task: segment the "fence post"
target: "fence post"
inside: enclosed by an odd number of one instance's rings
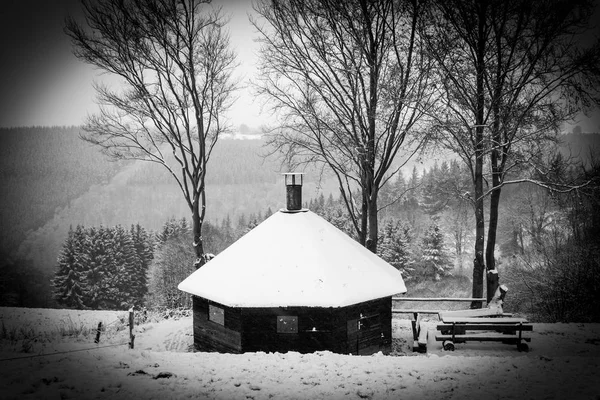
[[[133,334],[134,318],[134,311],[132,306],[129,310],[129,331],[130,337],[129,348],[132,349],[134,348],[134,343],[135,335]]]
[[[98,324],[96,336],[95,341],[95,343],[99,343],[100,337],[102,327],[102,323],[101,320]]]

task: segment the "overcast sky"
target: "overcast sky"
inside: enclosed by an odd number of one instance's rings
[[[0,57],[2,68],[0,75],[0,127],[40,125],[78,125],[83,123],[86,115],[95,111],[93,80],[103,79],[96,70],[76,59],[72,54],[70,41],[63,31],[64,19],[67,14],[76,15],[82,11],[78,0],[3,0],[3,6],[0,10]],[[247,13],[252,12],[251,0],[214,0],[216,4],[222,4],[225,11],[233,16],[229,26],[232,44],[237,52],[240,65],[239,71],[248,81],[255,73],[258,46],[252,39],[257,35],[248,20]],[[247,90],[243,90],[230,113],[230,121],[235,126],[244,123],[255,127],[268,122],[268,113],[261,113],[260,104]],[[579,121],[583,132],[600,132],[600,118],[597,114],[593,119]],[[564,129],[570,131],[573,126],[569,126]]]
[[[70,40],[63,31],[65,16],[81,14],[80,0],[4,0],[0,13],[0,57],[2,68],[0,75],[0,127],[40,125],[78,125],[84,122],[85,116],[96,109],[92,84],[93,80],[106,79],[98,71],[78,60],[72,53]],[[238,73],[249,79],[254,75],[258,45],[252,40],[256,33],[248,20],[247,12],[252,12],[251,0],[214,0],[215,4],[222,4],[225,13],[232,15],[229,27],[232,44],[237,52],[240,65]],[[257,103],[246,90],[239,93],[240,97],[229,114],[233,126],[245,123],[251,126],[258,126],[265,120]]]

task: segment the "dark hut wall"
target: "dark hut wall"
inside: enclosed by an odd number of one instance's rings
[[[201,351],[238,352],[251,352],[255,351],[276,352],[298,351],[303,353],[326,350],[338,353],[371,354],[389,348],[391,341],[391,296],[341,308],[309,307],[239,308],[229,307],[194,296],[194,340],[196,349]],[[289,333],[278,333],[278,317],[296,317],[297,329]],[[209,304],[224,309],[224,320],[222,325],[209,319]]]
[[[286,307],[282,308],[242,308],[242,324],[243,328],[242,339],[244,351],[254,351],[277,352],[297,351],[304,353],[322,350],[328,350],[336,352],[346,352],[343,344],[346,340],[342,336],[346,332],[340,332],[338,328],[343,321],[338,309],[332,308],[308,307]],[[293,333],[278,333],[278,320],[282,317],[297,317],[297,331]]]
[[[241,313],[240,309],[228,307],[197,296],[193,296],[193,321],[194,343],[195,349],[199,351],[213,351],[231,353],[240,353],[244,351],[242,348],[241,333],[242,328],[241,321]],[[209,320],[209,304],[216,306],[224,310],[224,318],[223,325]]]
[[[392,306],[391,297],[382,298],[345,307],[346,331],[346,353],[352,354],[365,355],[373,354],[379,351],[385,351],[391,348],[392,325],[391,322],[392,315],[391,308]]]

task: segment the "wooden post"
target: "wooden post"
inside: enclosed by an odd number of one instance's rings
[[[130,337],[129,348],[132,349],[134,348],[134,343],[135,335],[133,334],[134,318],[134,313],[133,308],[132,306],[129,310],[129,331]]]
[[[96,336],[95,341],[95,343],[99,343],[100,337],[102,327],[102,323],[101,320],[98,324]]]
[[[508,288],[504,285],[499,285],[492,299],[491,300],[488,304],[488,308],[493,309],[498,309],[502,310],[502,304],[504,303],[504,299],[508,290]]]
[[[427,326],[423,325],[423,321],[419,320],[418,323],[419,331],[419,335],[417,341],[417,351],[420,353],[426,353],[427,351],[427,343],[428,331]]]

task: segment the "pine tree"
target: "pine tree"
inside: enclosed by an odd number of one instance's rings
[[[80,226],[70,231],[59,258],[59,267],[54,279],[55,295],[58,302],[70,307],[101,309],[123,309],[142,304],[147,290],[147,269],[153,255],[151,239],[139,224],[128,231],[119,225],[113,228],[93,227],[86,229]],[[177,222],[175,232],[186,224]]]
[[[257,226],[259,225],[259,222],[255,216],[254,218],[254,214],[251,214],[249,221],[245,230],[244,233],[245,234],[249,232]]]
[[[190,230],[190,227],[187,221],[184,217],[179,220],[173,217],[164,224],[161,232],[158,236],[158,241],[162,243],[166,242],[169,238],[187,234]]]
[[[236,238],[238,238],[242,236],[246,233],[246,231],[248,224],[246,217],[244,213],[242,213],[238,218],[236,229]]]
[[[433,218],[431,224],[425,233],[422,240],[423,250],[421,268],[421,275],[438,280],[442,277],[451,274],[452,264],[448,253],[445,247],[443,234],[440,228],[436,218]]]
[[[419,189],[421,182],[416,166],[414,166],[412,172],[411,176],[406,185],[406,195],[402,202],[402,207],[403,215],[409,222],[414,229],[417,226],[418,216],[421,212],[419,206],[418,195]]]
[[[123,276],[123,270],[124,256],[122,251],[120,239],[116,228],[103,228],[99,233],[97,251],[96,255],[98,263],[97,266],[100,278],[98,286],[98,290],[95,307],[99,309],[118,309],[123,307],[123,303],[122,282],[127,278]]]
[[[227,216],[223,221],[221,228],[223,232],[225,243],[227,244],[226,248],[227,247],[234,241],[234,233],[230,216],[228,213]]]
[[[448,177],[448,172],[442,178],[440,168],[436,162],[432,168],[428,171],[424,171],[421,181],[421,196],[419,204],[425,213],[431,216],[437,215],[445,208],[448,203],[449,194],[444,189],[445,181]]]
[[[84,308],[81,285],[82,279],[82,267],[79,262],[78,257],[79,245],[77,242],[77,237],[71,226],[67,238],[64,244],[58,259],[58,269],[53,280],[54,292],[55,298],[59,304],[67,307],[80,309]],[[79,225],[76,229],[80,230],[82,229]]]
[[[103,226],[97,227],[92,227],[86,230],[82,252],[88,255],[87,266],[85,270],[86,286],[84,292],[84,303],[89,307],[93,309],[100,309],[106,305],[106,300],[110,301],[106,294],[107,288],[110,284],[107,279],[110,274],[109,256],[108,251],[111,245],[111,235],[109,230]]]
[[[345,206],[342,205],[341,194],[339,200],[331,207],[324,208],[319,215],[336,227],[344,232],[349,236],[356,239],[356,232],[349,219]]]
[[[326,207],[327,208],[332,208],[334,205],[334,200],[333,195],[334,194],[330,193],[327,200]]]
[[[131,307],[133,305],[140,305],[141,301],[137,299],[137,294],[140,290],[140,282],[137,271],[138,272],[140,260],[137,256],[130,233],[125,230],[121,225],[118,225],[110,230],[111,234],[111,247],[108,265],[109,265],[107,280],[108,284],[105,300],[109,308],[124,309]]]
[[[142,302],[148,290],[148,279],[147,275],[149,266],[154,256],[153,244],[147,232],[139,224],[132,225],[130,233],[137,258],[139,262],[135,272],[137,284],[134,296],[136,299],[136,304]]]
[[[195,256],[193,251],[188,244],[191,239],[191,231],[188,230],[185,234],[174,235],[170,237],[164,242],[160,241],[157,245],[154,254],[154,258],[150,264],[148,275],[148,286],[149,288],[148,299],[149,306],[174,308],[179,307],[190,307],[190,296],[185,293],[178,290],[176,286],[194,270],[193,263]],[[208,231],[213,230],[207,227],[209,236]],[[210,224],[206,226],[212,227]]]
[[[409,246],[410,242],[409,228],[396,220],[388,219],[384,225],[381,235],[382,238],[381,245],[378,249],[378,255],[387,262],[399,270],[402,274],[405,280],[409,280],[413,278],[414,272],[414,263],[411,251]]]

